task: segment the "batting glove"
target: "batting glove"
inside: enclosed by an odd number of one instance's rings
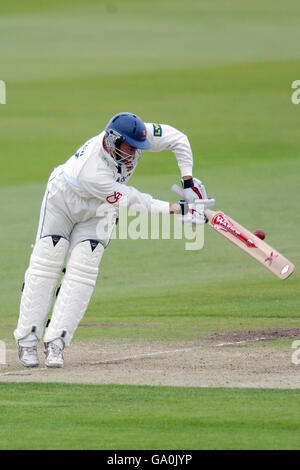
[[[206,224],[208,220],[204,212],[204,207],[202,204],[192,203],[190,204],[183,200],[182,199],[179,203],[181,211],[181,216],[180,214],[179,219],[183,224],[194,225],[201,225]]]
[[[208,199],[205,187],[203,183],[199,180],[195,178],[191,178],[186,180],[182,179],[181,181],[184,194],[184,198],[188,203],[192,203],[196,201],[196,200],[203,199],[207,200]]]

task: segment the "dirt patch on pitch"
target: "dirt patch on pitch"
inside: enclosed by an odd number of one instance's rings
[[[0,382],[60,382],[94,384],[164,385],[169,386],[226,387],[285,388],[300,389],[300,365],[292,363],[292,354],[296,350],[291,348],[292,342],[288,345],[272,345],[266,343],[279,339],[300,339],[300,328],[279,328],[267,330],[225,332],[212,334],[198,342],[152,342],[112,339],[99,342],[83,342],[75,341],[65,353],[65,369],[45,369],[43,354],[40,353],[41,367],[34,369],[25,369],[19,364],[14,343],[7,344],[7,366],[0,366]]]
[[[249,341],[258,339],[262,341],[273,341],[281,339],[294,339],[300,338],[300,328],[295,327],[291,328],[284,327],[280,328],[276,328],[259,330],[239,331],[219,332],[213,334],[208,337],[212,340],[227,342],[232,342]]]
[[[125,323],[108,322],[104,323],[89,323],[87,324],[83,323],[78,326],[81,328],[85,328],[104,327],[153,327],[158,327],[162,326],[160,324],[146,323]]]

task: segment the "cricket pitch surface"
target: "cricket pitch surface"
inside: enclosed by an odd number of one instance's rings
[[[277,328],[264,330],[216,333],[194,342],[158,342],[134,341],[122,339],[109,339],[98,342],[74,340],[71,346],[65,350],[65,367],[61,369],[47,369],[44,365],[44,355],[39,347],[40,367],[31,369],[25,368],[18,362],[16,344],[12,341],[7,344],[6,359],[7,364],[0,366],[0,382],[59,382],[83,384],[112,384],[205,387],[239,387],[295,389],[300,388],[300,364],[295,364],[295,349],[292,349],[292,342],[300,338],[300,328]],[[276,340],[291,339],[287,342],[276,345]]]

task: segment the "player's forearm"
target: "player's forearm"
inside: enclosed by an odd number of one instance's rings
[[[167,150],[171,150],[174,154],[176,158],[180,172],[181,177],[192,174],[193,162],[193,156],[191,146],[188,137],[182,132],[172,126],[165,124],[161,124],[155,127],[152,123],[147,123],[148,138],[151,144],[149,151],[155,152]]]
[[[193,166],[193,156],[191,147],[187,136],[177,130],[178,134],[177,140],[172,150],[175,155],[180,172],[182,178],[187,178],[187,176],[190,178],[192,174]]]

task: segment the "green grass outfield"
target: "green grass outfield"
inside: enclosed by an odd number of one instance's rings
[[[300,449],[299,436],[300,427],[299,416],[299,391],[292,390],[218,389],[170,387],[118,386],[86,386],[59,384],[0,384],[0,435],[1,449],[139,449],[209,449],[213,450],[228,449]]]
[[[0,79],[6,81],[6,105],[0,105],[0,206],[1,220],[0,243],[1,275],[0,304],[0,340],[10,340],[17,321],[21,286],[35,236],[40,204],[48,176],[54,167],[67,159],[84,141],[100,132],[114,113],[127,110],[139,114],[144,120],[171,124],[188,134],[194,153],[194,175],[203,180],[210,196],[216,197],[216,206],[250,230],[262,228],[268,233],[266,241],[296,263],[296,273],[283,283],[206,226],[204,248],[198,252],[184,250],[184,240],[113,240],[102,261],[98,283],[83,323],[116,323],[115,327],[78,328],[73,341],[121,338],[156,340],[194,340],[214,331],[300,326],[299,267],[300,107],[291,103],[292,82],[300,78],[300,5],[298,0],[255,0],[248,2],[215,0],[93,1],[72,0],[47,2],[18,0],[1,6]],[[269,390],[197,389],[193,388],[0,384],[0,448],[30,449],[33,444],[39,448],[209,448],[298,449],[299,391]],[[130,184],[159,198],[177,201],[169,187],[180,179],[176,161],[170,152],[154,154],[145,153]]]

